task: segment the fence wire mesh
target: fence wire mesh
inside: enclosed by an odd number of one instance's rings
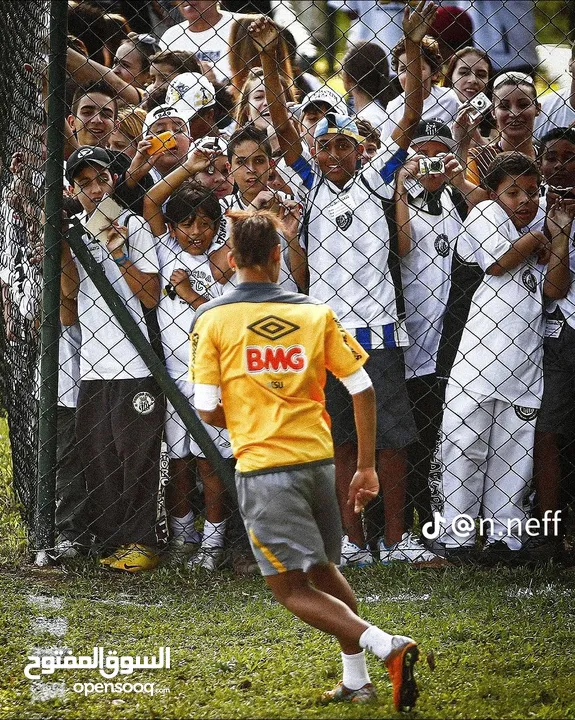
[[[233,211],[271,212],[282,221],[279,285],[331,305],[344,327],[370,355],[366,368],[377,393],[376,455],[381,494],[358,516],[345,503],[358,454],[353,405],[345,385],[328,375],[326,395],[335,449],[336,483],[342,526],[342,565],[381,562],[530,562],[559,556],[564,546],[573,414],[571,347],[574,321],[572,216],[575,212],[575,66],[568,36],[574,21],[571,2],[443,1],[431,21],[412,3],[339,0],[324,2],[76,2],[68,3],[67,116],[60,119],[65,142],[62,289],[56,468],[55,559],[91,554],[115,569],[138,572],[168,561],[213,570],[228,563],[240,572],[255,568],[233,484],[234,449],[242,467],[242,440],[177,411],[194,405],[194,386],[189,380],[189,332],[198,309],[208,300],[223,298],[238,285],[228,261]],[[1,55],[2,205],[2,385],[9,424],[15,488],[27,526],[33,531],[37,480],[38,360],[44,191],[49,1],[3,2],[0,25],[8,42]],[[263,306],[248,329],[237,327],[238,342],[250,343],[242,373],[267,380],[271,404],[287,402],[294,329],[282,314]],[[169,384],[138,349],[138,331],[167,370]],[[129,311],[128,325],[111,309],[115,297]],[[266,456],[257,470],[277,467],[277,458]],[[269,418],[261,407],[260,432],[265,437]]]

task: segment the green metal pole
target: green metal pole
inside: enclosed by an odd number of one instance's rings
[[[50,561],[44,551],[54,545],[54,524],[57,436],[58,363],[60,288],[60,261],[62,229],[64,140],[67,33],[67,16],[68,4],[66,0],[52,0],[50,4],[50,44],[48,78],[48,111],[45,214],[42,313],[40,336],[41,340],[39,416],[38,480],[35,531],[35,539],[38,552],[36,560],[37,564],[45,564]]]
[[[111,285],[102,269],[92,256],[82,238],[85,233],[83,226],[78,221],[73,221],[67,237],[70,247],[118,321],[120,325],[142,358],[165,395],[170,401],[186,427],[192,435],[222,481],[230,488],[234,488],[234,473],[228,462],[224,460],[192,408],[188,400],[180,391],[137,324],[127,309],[125,304]]]

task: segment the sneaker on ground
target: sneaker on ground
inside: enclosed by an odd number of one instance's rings
[[[561,555],[562,544],[560,539],[554,536],[536,535],[528,538],[524,544],[520,551],[522,561],[531,565],[538,564],[542,564],[559,559]]]
[[[188,568],[193,569],[202,568],[211,572],[216,571],[223,561],[224,551],[224,547],[218,547],[204,546],[199,549],[199,552],[188,561]]]
[[[350,541],[348,536],[344,535],[342,539],[340,567],[347,566],[362,567],[373,564],[373,557],[369,549],[370,548],[361,548],[356,544]]]
[[[252,549],[240,547],[238,548],[232,548],[232,554],[231,564],[235,575],[241,577],[259,575],[259,566],[251,550]]]
[[[60,539],[50,554],[55,560],[67,560],[79,557],[81,553],[78,545],[71,540],[67,539]]]
[[[128,545],[120,551],[115,552],[116,558],[111,562],[106,564],[110,569],[119,570],[132,573],[153,570],[159,563],[159,556],[152,548],[142,545],[134,543]]]
[[[100,564],[104,566],[108,566],[120,559],[128,550],[128,546],[120,546],[119,548],[109,555],[106,555],[99,560]]]
[[[386,667],[392,683],[393,693],[393,700],[396,710],[400,712],[407,712],[414,709],[418,695],[418,690],[414,675],[413,668],[419,657],[419,650],[416,642],[406,642],[392,650],[390,654],[384,661]]]
[[[480,564],[489,567],[493,567],[499,564],[511,567],[516,567],[524,562],[524,557],[520,549],[512,550],[504,540],[496,540],[486,543],[480,556]]]
[[[401,540],[389,547],[385,546],[383,538],[379,540],[378,545],[381,563],[386,564],[397,561],[402,562],[418,563],[435,562],[440,560],[439,556],[435,554],[426,548],[418,537],[412,533],[406,531],[403,535]]]
[[[321,703],[342,702],[347,702],[361,704],[372,702],[377,699],[377,694],[375,688],[372,683],[368,683],[362,687],[356,690],[348,689],[341,680],[334,689],[323,693],[321,699]]]

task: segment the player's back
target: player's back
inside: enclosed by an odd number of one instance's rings
[[[234,451],[241,472],[288,466],[329,459],[333,456],[329,417],[325,409],[324,388],[327,368],[343,378],[361,367],[367,356],[343,330],[330,308],[306,296],[288,292],[271,283],[243,283],[231,293],[203,306],[198,313],[192,332],[192,363],[195,368],[194,382],[220,386]]]

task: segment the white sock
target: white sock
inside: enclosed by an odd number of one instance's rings
[[[376,626],[372,625],[363,632],[359,640],[360,646],[368,650],[381,659],[385,659],[391,652],[395,648],[409,642],[415,642],[407,636],[391,635],[383,631]]]
[[[201,536],[195,528],[194,525],[194,515],[192,510],[182,517],[178,517],[170,514],[169,523],[172,536],[183,536],[184,541],[187,542],[196,543],[201,541]]]
[[[359,654],[348,655],[341,653],[343,665],[343,685],[350,690],[357,690],[370,683],[370,679],[367,668],[366,661],[365,651],[362,650]]]
[[[202,546],[207,547],[224,547],[225,532],[227,520],[217,523],[212,523],[206,520],[204,525]]]

